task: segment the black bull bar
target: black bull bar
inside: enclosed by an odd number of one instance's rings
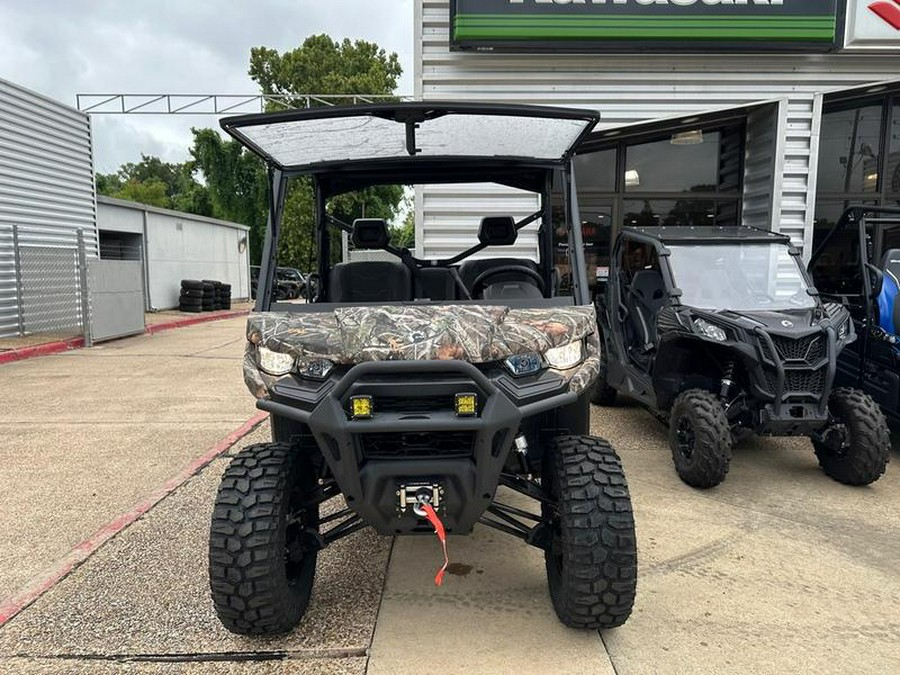
[[[351,368],[311,412],[266,399],[257,400],[257,408],[308,425],[349,507],[382,535],[431,530],[425,521],[408,509],[401,510],[397,492],[405,485],[437,484],[444,491],[439,510],[449,532],[468,533],[493,500],[503,467],[522,419],[575,403],[577,394],[567,391],[519,407],[483,373],[467,361],[443,361],[388,361],[364,363]],[[365,394],[365,378],[408,375],[457,375],[471,381],[484,403],[478,417],[458,417],[452,411],[377,413],[371,419],[353,420],[347,412],[347,400],[351,394]],[[474,438],[471,455],[464,457],[422,457],[378,459],[363,459],[360,451],[361,441],[368,434],[408,433],[472,432]],[[395,382],[396,395],[415,397],[416,382]]]

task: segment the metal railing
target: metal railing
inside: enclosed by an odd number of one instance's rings
[[[215,115],[260,112],[275,109],[288,109],[343,105],[405,101],[413,101],[413,96],[355,94],[351,95],[317,94],[292,95],[240,94],[140,94],[111,93],[107,94],[76,94],[76,106],[80,111],[91,114],[178,114]]]

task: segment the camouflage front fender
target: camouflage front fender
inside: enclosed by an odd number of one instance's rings
[[[326,312],[282,313],[256,313],[249,315],[247,332],[248,342],[244,360],[244,377],[250,391],[258,398],[264,398],[276,379],[260,371],[257,365],[257,351],[259,347],[291,355],[301,367],[314,360],[327,359],[338,365],[350,365],[372,361],[397,360],[462,360],[474,364],[497,362],[512,355],[546,351],[579,340],[585,340],[585,358],[577,367],[557,373],[569,380],[570,390],[579,393],[592,384],[599,373],[600,351],[594,306],[586,306],[533,309],[512,309],[501,306],[428,306],[348,307]]]

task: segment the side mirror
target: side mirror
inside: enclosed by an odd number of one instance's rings
[[[869,263],[865,263],[865,268],[869,278],[872,300],[878,297],[882,291],[884,279],[884,272],[874,265]]]

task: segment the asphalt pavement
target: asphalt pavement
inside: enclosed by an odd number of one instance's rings
[[[634,501],[639,547],[638,597],[633,616],[624,627],[601,633],[566,629],[559,624],[550,605],[541,553],[514,539],[480,526],[472,537],[450,537],[451,572],[440,589],[431,582],[441,557],[435,537],[387,538],[363,531],[334,545],[321,555],[311,606],[302,624],[286,638],[252,639],[230,635],[217,622],[208,595],[205,564],[208,523],[218,479],[232,454],[246,444],[268,439],[266,421],[115,536],[0,629],[0,672],[19,673],[518,673],[900,673],[900,472],[896,450],[886,476],[872,487],[851,488],[834,483],[819,471],[808,440],[752,439],[738,446],[727,481],[704,493],[681,484],[673,470],[663,427],[640,408],[624,403],[614,408],[593,410],[594,433],[611,438],[623,458]],[[6,544],[0,551],[0,600],[16,594],[75,546],[147,496],[249,419],[256,411],[239,375],[244,321],[236,319],[119,341],[102,347],[0,366],[4,472],[0,472],[0,523]]]

